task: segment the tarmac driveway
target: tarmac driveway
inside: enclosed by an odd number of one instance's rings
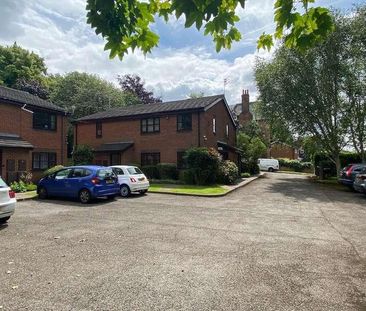
[[[16,213],[7,226],[0,227],[0,310],[237,310],[366,310],[366,196],[312,184],[304,176],[284,174],[266,174],[268,175],[223,198],[204,198],[155,194],[111,201],[102,201],[87,206],[74,202],[56,200],[19,202]]]

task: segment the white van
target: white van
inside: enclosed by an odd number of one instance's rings
[[[269,159],[261,158],[259,159],[258,160],[258,165],[261,171],[264,171],[273,172],[277,170],[279,170],[279,161],[275,159]]]

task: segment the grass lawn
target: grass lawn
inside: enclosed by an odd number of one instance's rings
[[[211,196],[216,195],[220,195],[225,194],[228,190],[221,186],[216,185],[212,186],[207,186],[185,185],[163,184],[151,184],[149,190],[149,192],[160,192],[180,194],[203,195]]]

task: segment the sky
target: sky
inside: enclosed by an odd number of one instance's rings
[[[75,71],[92,73],[116,84],[117,75],[137,74],[143,78],[147,88],[166,101],[186,98],[193,92],[211,95],[224,93],[224,79],[226,79],[225,95],[229,104],[239,103],[242,89],[248,89],[252,100],[258,97],[253,74],[253,67],[257,57],[269,59],[274,51],[256,51],[256,41],[262,32],[273,33],[273,0],[247,0],[245,9],[236,10],[241,18],[237,26],[242,34],[242,41],[233,44],[231,50],[223,50],[217,54],[211,37],[205,36],[194,28],[184,29],[184,19],[170,19],[168,24],[158,18],[152,28],[160,35],[159,46],[146,56],[139,52],[126,56],[121,62],[118,58],[110,60],[108,52],[104,51],[104,40],[95,33],[86,22],[86,0],[0,0],[0,45],[17,44],[38,54],[44,58],[49,73],[64,73]],[[350,10],[353,4],[360,4],[365,0],[335,0],[331,1],[319,0],[315,4],[342,10]]]

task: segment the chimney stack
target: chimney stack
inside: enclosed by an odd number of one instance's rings
[[[245,114],[249,113],[249,90],[243,90],[242,95],[242,113]]]

